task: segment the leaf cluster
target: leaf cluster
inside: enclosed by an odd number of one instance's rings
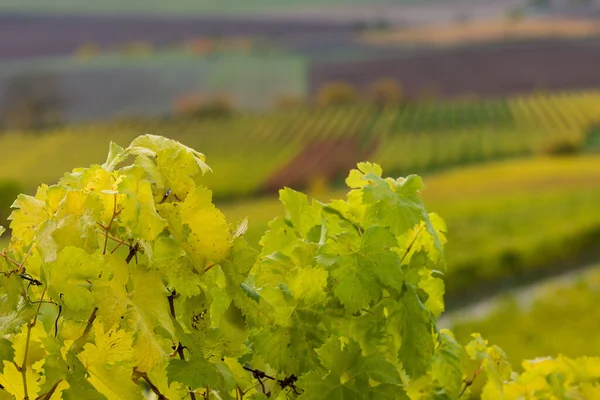
[[[502,351],[477,336],[466,348],[457,343],[450,331],[438,329],[436,321],[443,311],[445,223],[436,215],[427,213],[419,193],[423,185],[420,177],[383,178],[380,166],[361,162],[346,181],[350,189],[347,199],[327,203],[309,202],[305,195],[287,188],[279,192],[287,215],[274,219],[262,238],[260,251],[251,248],[242,237],[247,223],[232,227],[212,202],[212,192],[201,183],[208,168],[204,155],[175,141],[147,134],[136,139],[126,149],[112,143],[105,163],[68,172],[55,186],[41,185],[34,196],[20,195],[13,205],[11,246],[0,254],[0,399],[142,399],[151,393],[159,399],[209,398],[224,399],[457,399],[467,395],[472,382],[483,371],[489,376],[484,395],[491,399],[510,393],[595,393],[597,386],[595,360],[589,359],[589,368],[578,369],[567,359],[527,365],[527,373],[514,375]],[[549,375],[546,386],[536,380],[541,373]],[[470,371],[469,359],[480,365]]]

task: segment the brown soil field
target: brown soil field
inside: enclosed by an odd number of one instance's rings
[[[408,98],[421,98],[426,91],[429,97],[450,98],[467,95],[488,96],[502,96],[536,90],[567,90],[600,87],[600,39],[578,40],[553,39],[541,41],[517,42],[415,50],[411,52],[390,50],[389,56],[377,59],[315,62],[311,65],[309,75],[310,93],[314,94],[322,85],[335,81],[349,82],[359,88],[365,88],[374,81],[384,78],[394,78],[401,83]]]
[[[323,178],[327,181],[337,178],[342,174],[346,175],[349,170],[355,167],[356,163],[369,157],[377,147],[376,141],[371,140],[370,144],[363,144],[356,138],[341,138],[330,140],[315,140],[305,146],[303,150],[286,165],[269,177],[264,184],[262,190],[270,192],[275,192],[285,186],[300,189],[307,187],[315,179]]]
[[[358,37],[358,42],[377,46],[382,45],[414,44],[423,45],[451,45],[469,43],[480,43],[510,39],[571,38],[586,38],[600,35],[600,24],[592,20],[556,18],[543,18],[538,19],[527,19],[518,21],[500,20],[468,22],[460,24],[456,23],[432,26],[422,26],[397,29],[385,32],[368,32]]]

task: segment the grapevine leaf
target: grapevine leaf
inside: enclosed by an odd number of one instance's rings
[[[230,257],[219,265],[225,276],[227,283],[227,291],[232,296],[239,291],[241,287],[257,258],[257,251],[252,248],[242,237],[237,237],[233,243],[233,247],[231,257]]]
[[[305,194],[295,191],[289,188],[286,188],[279,191],[279,197],[285,208],[289,219],[302,236],[306,236],[310,229],[320,224],[321,220],[319,209],[316,205],[308,205],[308,200]]]
[[[47,290],[51,297],[60,304],[64,306],[66,312],[79,312],[88,313],[92,310],[94,303],[94,298],[90,290],[90,286],[89,281],[96,280],[103,270],[103,258],[95,254],[90,254],[81,248],[73,247],[67,247],[62,250],[57,259],[43,266],[42,280],[47,286]]]
[[[66,380],[69,374],[68,366],[61,353],[61,344],[58,339],[51,336],[47,336],[40,339],[42,342],[46,353],[43,368],[45,379],[44,383],[40,387],[41,392],[46,393],[51,390],[52,386],[57,382],[61,380]]]
[[[69,384],[69,388],[68,388],[62,392],[62,398],[65,400],[78,400],[82,399],[91,400],[107,400],[107,396],[99,392],[87,379],[88,375],[84,365],[82,363],[72,351],[67,352],[67,361],[70,373],[66,380]]]
[[[16,208],[7,219],[11,220],[10,227],[12,230],[12,237],[28,245],[34,238],[38,228],[49,216],[47,211],[43,202],[29,195],[20,194],[11,207]]]
[[[189,360],[172,359],[167,366],[167,371],[169,382],[178,382],[189,387],[193,390],[206,387],[207,386],[214,386],[217,384],[218,376],[218,371],[214,364],[211,363],[201,356],[194,356]]]
[[[171,319],[167,298],[168,293],[165,288],[158,273],[146,270],[142,267],[137,267],[132,271],[131,276],[126,279],[121,279],[117,276],[110,281],[100,282],[94,286],[94,296],[99,310],[97,314],[99,320],[110,326],[120,323],[123,328],[132,333],[134,339],[133,350],[133,357],[137,370],[141,372],[147,372],[166,363],[167,357],[167,352],[170,348],[172,342],[167,338],[162,337],[154,331],[160,327],[162,331],[173,334],[174,330]],[[114,260],[116,268],[126,270],[125,262]],[[125,288],[129,282],[130,289]]]
[[[432,322],[428,311],[421,302],[417,294],[414,289],[408,287],[398,302],[389,302],[386,304],[388,311],[388,332],[393,335],[399,335],[401,339],[401,346],[398,355],[400,360],[409,376],[414,379],[419,377],[426,373],[429,366],[433,359],[435,344],[433,338],[433,331]]]
[[[426,211],[419,193],[423,186],[421,178],[413,174],[402,180],[384,179],[373,173],[366,173],[363,178],[370,183],[362,188],[363,195],[362,199],[367,208],[365,216],[365,223],[376,224],[389,227],[396,236],[402,235],[423,221],[426,229],[433,239],[435,247],[439,253],[443,255],[443,249],[435,228]]]
[[[13,274],[9,276],[0,276],[0,281],[2,285],[2,290],[6,293],[1,304],[0,310],[12,311],[16,309],[21,297],[21,293],[23,289],[23,281],[17,274]]]
[[[35,314],[36,310],[31,303],[23,298],[21,298],[16,308],[17,309],[9,308],[9,312],[3,312],[0,316],[0,335],[12,334],[20,332],[22,327],[32,319]],[[6,308],[7,297],[3,296],[0,300],[0,309],[5,310]]]
[[[354,235],[346,235],[338,237],[336,241],[329,241],[322,249],[319,260],[327,264],[334,263],[330,268],[330,275],[335,281],[334,292],[349,313],[354,313],[360,309],[368,307],[370,303],[378,297],[382,290],[382,284],[398,290],[402,287],[403,278],[398,255],[390,249],[396,245],[395,237],[386,229],[381,227],[373,227],[368,229],[361,238]]]
[[[121,176],[121,180],[118,186],[119,193],[125,194],[125,196],[120,198],[119,204],[122,210],[119,216],[119,221],[125,226],[132,236],[150,241],[154,240],[167,225],[166,221],[157,213],[152,192],[151,184],[146,180],[142,180],[132,175]]]
[[[0,376],[0,384],[6,391],[14,396],[18,399],[24,399],[23,381],[21,372],[18,370],[16,364],[4,361],[4,372]],[[26,371],[27,385],[28,393],[34,394],[39,392],[39,387],[37,383],[38,374],[39,373],[32,368],[28,368]]]
[[[457,343],[450,331],[445,329],[440,331],[440,344],[436,351],[433,362],[433,375],[438,380],[441,385],[452,398],[457,398],[461,390],[462,382],[462,374],[463,364],[466,357],[465,351],[461,345]]]
[[[143,399],[141,392],[132,380],[132,362],[134,351],[132,346],[133,339],[130,333],[123,330],[118,330],[114,327],[105,332],[100,322],[94,322],[93,328],[95,336],[95,342],[84,345],[84,350],[79,354],[79,358],[89,374],[89,382],[101,393],[105,395],[108,399],[137,400]]]
[[[106,160],[102,167],[108,171],[112,171],[115,167],[126,159],[127,155],[124,148],[115,143],[111,141],[109,147],[109,152]]]
[[[3,235],[6,230],[1,224],[0,227],[0,237]]]
[[[224,315],[220,318],[218,328],[210,328],[205,339],[205,347],[211,355],[221,358],[224,357],[240,357],[248,351],[244,345],[248,336],[248,330],[245,319],[237,307],[230,305]]]
[[[375,398],[386,399],[392,392],[396,398],[404,398],[400,376],[395,367],[381,356],[372,356],[362,357],[359,345],[353,342],[344,345],[337,339],[331,339],[317,350],[322,366],[329,372],[324,378],[322,373],[310,372],[302,376],[298,383],[304,389],[304,393],[299,399],[362,399],[368,391],[368,398]],[[369,380],[381,383],[373,387],[369,387]]]
[[[9,340],[4,338],[0,338],[0,373],[3,373],[4,369],[4,361],[12,362],[14,358],[15,352],[12,344]]]
[[[197,187],[190,193],[181,207],[181,218],[189,227],[191,231],[188,242],[194,253],[205,259],[218,263],[227,258],[230,253],[232,245],[232,237],[229,226],[225,219],[224,215],[212,204],[212,195],[210,191],[203,187]]]
[[[166,234],[161,234],[154,243],[153,252],[153,265],[166,279],[168,287],[185,297],[191,297],[200,293],[200,278],[195,268],[191,259],[173,236]]]
[[[367,185],[368,181],[364,179],[365,174],[371,173],[379,177],[381,177],[383,173],[382,169],[379,165],[366,162],[362,162],[357,164],[358,169],[354,169],[350,171],[349,175],[346,179],[346,184],[351,188],[361,188]]]
[[[501,394],[503,390],[503,381],[509,378],[512,372],[512,368],[505,353],[498,346],[494,345],[488,347],[488,343],[477,333],[472,334],[473,340],[468,343],[465,349],[470,358],[474,360],[481,361],[481,366],[486,372],[489,382],[494,385]]]

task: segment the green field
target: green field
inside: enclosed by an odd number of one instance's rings
[[[586,355],[593,356],[600,356],[600,341],[595,333],[598,329],[600,293],[600,267],[595,267],[584,273],[572,282],[551,282],[538,287],[522,299],[509,296],[494,306],[487,316],[480,319],[471,319],[464,317],[455,320],[452,328],[460,340],[467,341],[471,332],[479,332],[492,343],[500,345],[509,355],[516,367],[522,359],[531,359],[541,355],[556,356],[560,354],[575,357]]]

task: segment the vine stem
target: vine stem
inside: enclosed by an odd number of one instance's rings
[[[104,244],[103,255],[105,255],[107,250],[108,239],[108,235],[114,221],[117,215],[118,215],[117,210],[117,196],[115,193],[114,197],[113,208],[113,213],[110,221],[107,227],[103,227],[105,228],[105,239]]]
[[[50,400],[50,399],[56,390],[58,386],[63,380],[64,379],[60,379],[60,380],[56,382],[48,392],[44,394],[38,396],[35,400]]]
[[[176,295],[176,291],[174,289],[168,297],[167,297],[169,304],[170,313],[173,319],[176,319],[176,316],[174,304],[174,300]],[[177,345],[177,350],[176,350],[180,358],[180,359],[185,360],[185,356],[183,351],[183,347],[180,342]],[[196,400],[196,397],[194,392],[190,390],[190,396],[191,400]]]
[[[27,360],[28,356],[31,333],[32,329],[36,325],[39,312],[41,307],[42,301],[46,293],[46,286],[44,286],[36,311],[33,321],[27,325],[27,332],[25,348],[23,361],[20,370],[22,377],[24,392],[24,400],[29,400],[28,390],[27,385]]]
[[[159,400],[168,400],[160,391],[158,387],[152,383],[146,372],[140,372],[136,370],[134,372],[134,377],[136,377],[144,379],[147,383],[152,391],[156,394]]]
[[[461,398],[464,393],[467,389],[469,387],[473,384],[478,375],[482,372],[482,367],[484,360],[481,360],[481,361],[478,367],[471,378],[464,381],[465,384],[459,395],[459,399]]]

